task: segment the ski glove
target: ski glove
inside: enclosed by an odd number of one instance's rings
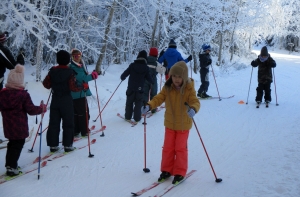
[[[258,62],[255,60],[254,59],[251,63],[251,66],[256,67],[258,66]]]
[[[194,109],[190,108],[187,113],[188,113],[189,117],[193,118],[196,113]]]
[[[90,89],[89,88],[89,87],[88,83],[84,82],[83,83],[82,85],[84,90]]]
[[[189,60],[187,61],[191,61],[193,59],[191,54],[187,59]]]
[[[209,66],[212,62],[212,60],[210,59],[208,59],[207,63]]]
[[[150,109],[149,105],[145,105],[147,106],[143,106],[141,109],[141,114],[144,115],[150,110]]]
[[[164,74],[166,72],[166,68],[163,66],[158,62],[157,63],[156,72],[161,73],[159,74]]]
[[[40,106],[42,109],[42,113],[46,113],[47,109],[46,105],[42,103],[41,102]]]
[[[95,71],[94,70],[91,74],[93,79],[97,79],[98,77],[98,73]]]

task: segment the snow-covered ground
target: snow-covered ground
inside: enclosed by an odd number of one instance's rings
[[[300,93],[299,89],[300,79],[300,54],[289,54],[285,51],[270,51],[277,64],[275,70],[277,98],[273,82],[272,87],[272,101],[268,109],[262,105],[260,109],[255,108],[255,100],[257,81],[257,68],[253,69],[248,105],[239,103],[239,101],[247,102],[248,91],[252,69],[250,62],[247,68],[232,72],[221,72],[218,67],[214,66],[218,88],[220,96],[236,95],[232,99],[217,100],[201,100],[201,108],[194,118],[216,174],[218,178],[224,179],[221,183],[216,183],[215,178],[206,156],[196,129],[192,127],[189,138],[189,170],[196,169],[196,173],[180,185],[164,196],[172,197],[217,197],[281,197],[300,196],[300,157],[299,153],[300,145],[300,107],[299,103]],[[89,159],[89,148],[81,149],[56,160],[48,161],[47,166],[41,169],[41,178],[37,180],[37,171],[28,174],[0,185],[0,196],[7,197],[81,197],[85,196],[94,197],[126,197],[155,181],[159,177],[161,156],[164,133],[163,121],[164,117],[164,109],[148,119],[146,129],[140,122],[135,128],[115,115],[119,113],[124,114],[127,79],[120,86],[102,113],[102,123],[106,126],[105,137],[100,137],[99,134],[90,137],[97,140],[90,148],[94,157]],[[104,106],[121,81],[120,76],[127,65],[113,65],[108,68],[105,75],[97,79],[98,92],[101,108]],[[46,102],[50,92],[44,88],[41,83],[36,83],[34,77],[29,75],[34,71],[33,67],[26,66],[26,75],[27,87],[36,106],[42,99]],[[38,156],[39,148],[39,137],[35,145],[33,154],[26,151],[32,147],[34,137],[25,145],[19,161],[20,166],[30,163]],[[100,119],[93,123],[98,114],[98,110],[95,83],[90,81],[90,87],[94,94],[94,98],[90,100],[91,125],[95,125],[96,129],[100,129]],[[146,193],[142,196],[153,196],[171,183],[171,179]],[[211,74],[208,95],[219,96],[214,80]],[[147,135],[146,167],[150,169],[150,173],[144,173],[144,128]],[[6,149],[0,149],[0,155],[1,161],[0,174],[6,173],[4,165]],[[45,132],[42,137],[42,155],[48,154],[50,148],[46,146]],[[35,123],[36,117],[32,115],[29,119],[30,128],[34,127],[34,136],[38,127]],[[77,147],[85,145],[89,142],[85,139],[73,144]],[[196,90],[200,84],[200,76],[193,73],[193,77],[196,81]],[[44,129],[48,123],[49,112],[47,112],[42,125]],[[90,66],[88,70],[92,70],[94,66]],[[2,131],[0,137],[4,139]],[[44,70],[43,76],[47,75]],[[27,168],[37,167],[35,165]]]

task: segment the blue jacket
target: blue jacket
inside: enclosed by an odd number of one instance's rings
[[[86,65],[83,65],[80,67],[72,60],[70,64],[69,65],[70,68],[74,70],[77,83],[78,86],[82,86],[83,82],[87,82],[86,83],[93,80],[92,75],[87,74],[87,73],[84,67]],[[85,93],[84,90],[77,92],[71,92],[72,98],[74,99],[76,99],[84,97],[86,92],[86,96],[91,96],[92,94],[90,90],[91,89],[87,89]]]
[[[153,82],[149,72],[149,68],[145,59],[143,58],[139,58],[132,63],[129,66],[121,75],[121,77],[120,77],[122,81],[126,79],[127,76],[129,76],[128,85],[127,90],[136,91],[142,93],[143,91],[145,80],[146,79],[149,83],[153,84]]]
[[[188,63],[188,59],[183,59],[183,58],[179,52],[178,53],[177,49],[173,48],[168,48],[165,52],[158,60],[158,62],[162,64],[164,60],[166,60],[168,64],[167,67],[169,71],[171,67],[176,63],[180,61],[186,61],[184,62]]]

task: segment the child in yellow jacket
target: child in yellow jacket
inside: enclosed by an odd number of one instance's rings
[[[173,184],[177,184],[185,178],[188,166],[188,153],[187,144],[189,132],[192,126],[192,118],[200,110],[200,103],[198,98],[197,98],[193,79],[188,77],[188,67],[184,61],[180,61],[173,65],[169,72],[170,77],[166,82],[160,93],[155,96],[152,100],[148,102],[146,106],[142,108],[142,114],[146,114],[148,110],[154,109],[159,106],[165,101],[165,117],[164,121],[165,129],[165,135],[162,153],[161,170],[162,173],[158,179],[159,182],[163,182],[172,175],[174,176]],[[188,102],[189,108],[184,104]]]

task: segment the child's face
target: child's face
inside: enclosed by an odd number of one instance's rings
[[[182,85],[183,81],[182,77],[178,75],[172,75],[172,81],[175,86],[178,87]]]
[[[72,55],[72,58],[75,62],[80,63],[81,59],[81,54],[79,53]]]

